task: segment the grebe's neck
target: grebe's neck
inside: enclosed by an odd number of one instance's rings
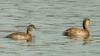
[[[30,34],[32,35],[32,30],[29,28],[27,28],[27,32],[25,33]]]
[[[90,25],[90,20],[89,19],[85,19],[84,21],[83,19],[83,29],[88,30],[88,29]]]
[[[83,29],[88,30],[88,27],[84,21],[83,24]]]

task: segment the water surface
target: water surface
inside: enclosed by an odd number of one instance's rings
[[[0,42],[0,55],[3,56],[34,56],[32,55],[37,56],[100,56],[100,36],[100,19],[100,1],[98,0],[62,0],[0,0],[0,37],[1,35]],[[82,45],[82,42],[73,42],[66,37],[62,35],[62,32],[66,29],[72,26],[78,27],[81,28],[83,18],[84,18],[87,17],[92,21],[91,24],[90,29],[91,35],[94,40],[91,44],[87,45]],[[38,29],[39,30],[34,31],[33,34],[33,41],[29,43],[25,42],[16,41],[4,38],[2,38],[9,34],[16,31],[23,31],[23,33],[26,29],[26,26],[30,24],[30,23],[35,25]]]

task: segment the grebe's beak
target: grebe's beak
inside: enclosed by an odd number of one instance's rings
[[[37,30],[39,29],[34,26],[32,27],[36,30]]]
[[[36,30],[38,29],[36,27],[32,27]]]

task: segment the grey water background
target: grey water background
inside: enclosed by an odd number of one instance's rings
[[[100,0],[0,0],[0,56],[36,56],[100,56]],[[91,33],[91,38],[92,36],[93,40],[91,43],[91,44],[86,45],[82,45],[82,42],[74,42],[69,39],[61,34],[66,29],[71,27],[72,26],[78,27],[81,28],[83,18],[85,18],[86,17],[90,18],[91,22],[91,25],[89,29]],[[21,41],[16,41],[4,38],[6,36],[11,33],[16,31],[20,31],[25,32],[26,30],[26,26],[30,24],[34,24],[38,29],[33,32],[33,41],[29,43]]]

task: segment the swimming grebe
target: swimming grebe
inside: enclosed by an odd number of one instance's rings
[[[30,24],[32,25],[27,26],[27,31],[25,32],[17,32],[9,34],[6,38],[10,38],[14,40],[21,40],[32,41],[32,34],[33,28],[36,29],[34,25]]]
[[[64,31],[63,35],[65,36],[69,36],[70,39],[77,39],[78,38],[79,39],[88,40],[90,36],[90,34],[88,28],[90,24],[90,19],[86,18],[83,20],[83,28],[82,29],[76,28],[73,27],[68,29]]]

